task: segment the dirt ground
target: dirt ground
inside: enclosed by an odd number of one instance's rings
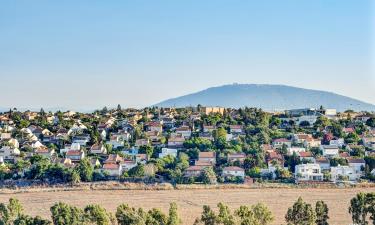
[[[55,202],[62,201],[66,203],[81,207],[93,203],[102,205],[110,211],[114,212],[117,206],[123,202],[135,207],[142,207],[146,209],[155,207],[167,212],[170,202],[176,202],[179,207],[179,212],[184,225],[191,225],[200,214],[202,210],[202,206],[206,204],[214,207],[219,202],[224,202],[234,209],[242,205],[248,205],[260,202],[265,203],[273,213],[275,217],[274,225],[285,224],[284,217],[287,210],[300,195],[306,201],[313,203],[318,200],[323,200],[329,205],[330,224],[335,225],[348,225],[352,223],[348,211],[348,206],[351,198],[361,191],[368,192],[375,192],[375,188],[335,189],[274,189],[213,189],[183,190],[164,190],[160,191],[148,190],[94,190],[72,191],[44,192],[17,193],[15,194],[0,194],[0,201],[5,202],[11,197],[15,197],[22,202],[27,213],[34,215],[40,215],[46,218],[50,217],[49,209]]]

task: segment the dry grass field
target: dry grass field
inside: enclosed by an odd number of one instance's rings
[[[287,210],[300,195],[307,201],[312,203],[318,200],[325,200],[329,206],[331,219],[329,224],[336,225],[345,225],[351,222],[348,212],[348,205],[351,198],[361,191],[368,192],[374,192],[375,188],[331,189],[308,189],[266,188],[264,189],[207,189],[185,190],[162,190],[158,191],[148,190],[93,190],[71,191],[43,192],[35,192],[7,194],[0,194],[0,201],[5,202],[11,197],[18,198],[23,204],[27,213],[34,215],[41,215],[44,217],[49,217],[49,207],[56,202],[61,201],[77,206],[83,207],[88,204],[93,203],[99,204],[114,212],[117,206],[123,202],[135,207],[143,207],[147,209],[155,207],[160,208],[167,212],[170,202],[175,202],[179,205],[180,215],[183,220],[183,224],[191,225],[200,213],[204,204],[214,206],[219,202],[226,202],[231,208],[236,208],[241,205],[245,205],[261,202],[267,204],[275,216],[274,225],[285,224],[284,220],[284,216]]]

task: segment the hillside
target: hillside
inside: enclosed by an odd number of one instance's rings
[[[370,104],[365,102],[348,97],[325,91],[312,90],[282,85],[270,85],[248,84],[233,84],[209,88],[205,90],[179,97],[166,100],[156,104],[156,106],[167,107],[174,107],[195,106],[199,104],[207,106],[218,106],[235,108],[246,107],[258,107],[267,110],[280,110],[313,107],[318,107],[322,105],[326,108],[334,108],[340,111],[344,111],[348,109],[352,109],[358,111],[364,110],[367,111],[375,111],[375,105]]]

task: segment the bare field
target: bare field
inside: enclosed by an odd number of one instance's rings
[[[126,203],[135,207],[142,207],[146,209],[155,207],[167,212],[170,202],[176,202],[179,207],[179,213],[183,220],[183,225],[191,225],[202,210],[202,206],[205,204],[215,207],[218,202],[225,202],[233,209],[243,205],[247,205],[262,202],[269,206],[275,217],[275,225],[285,224],[284,217],[288,207],[290,207],[299,196],[302,196],[304,200],[313,203],[318,200],[323,200],[328,204],[330,212],[330,224],[335,225],[344,225],[352,223],[348,211],[348,206],[351,198],[361,191],[368,192],[375,192],[375,188],[322,189],[309,188],[309,189],[266,188],[264,189],[207,189],[185,190],[163,190],[159,191],[149,190],[93,190],[71,191],[41,192],[35,192],[8,194],[0,194],[0,202],[6,202],[11,196],[19,199],[23,204],[27,213],[34,215],[40,215],[47,218],[49,217],[49,209],[55,202],[62,201],[66,203],[81,207],[93,203],[101,205],[113,212],[119,204]]]

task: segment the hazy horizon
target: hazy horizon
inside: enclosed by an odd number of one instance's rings
[[[0,96],[0,107],[34,108],[53,108],[57,107],[86,110],[96,109],[104,106],[141,107],[152,105],[164,100],[203,90],[212,87],[235,83],[252,84],[279,84],[303,88],[327,91],[375,104],[375,47],[374,34],[375,24],[374,5],[371,0],[359,1],[281,1],[253,2],[216,0],[204,1],[124,1],[74,1],[54,2],[26,1],[9,1],[0,3],[0,73],[2,92]]]

